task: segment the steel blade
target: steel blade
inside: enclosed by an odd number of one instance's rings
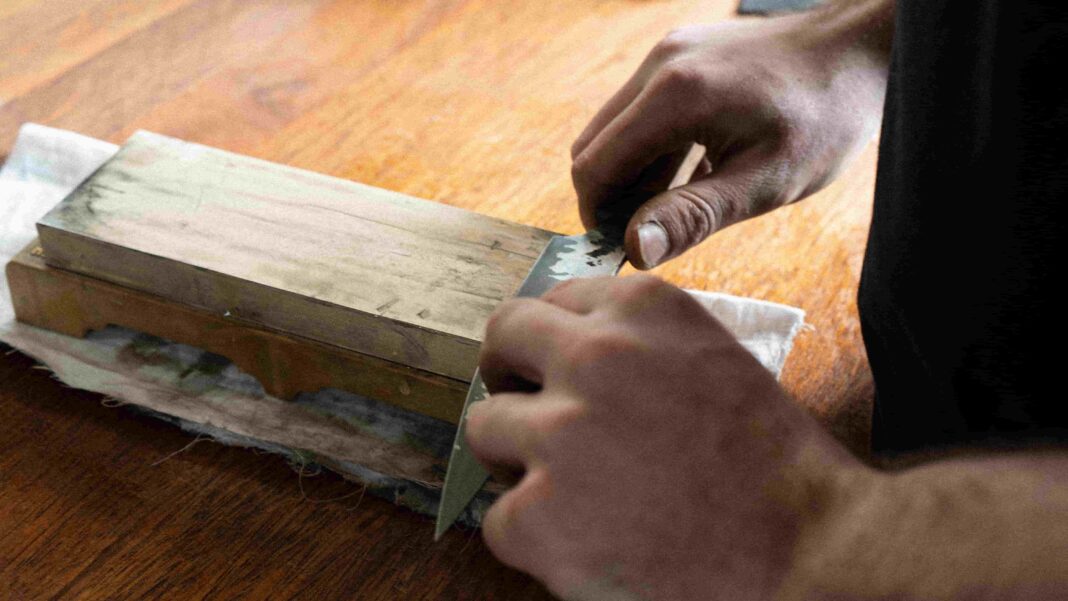
[[[552,238],[536,262],[517,292],[516,297],[539,297],[559,282],[573,278],[615,275],[625,262],[625,256],[619,236],[607,235],[596,229],[579,236],[557,236]],[[480,374],[476,368],[465,402],[452,449],[438,510],[435,532],[435,540],[439,539],[460,516],[483,486],[489,475],[470,451],[465,440],[465,427],[468,410],[471,405],[484,399],[488,394]]]

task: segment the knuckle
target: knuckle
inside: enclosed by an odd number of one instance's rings
[[[613,298],[616,302],[625,306],[646,301],[650,298],[659,294],[662,289],[670,287],[664,281],[657,277],[649,274],[636,274],[620,280],[613,293]]]
[[[562,354],[565,361],[573,370],[583,371],[590,368],[599,368],[612,363],[621,357],[631,354],[641,348],[640,342],[632,336],[620,331],[609,330],[583,336],[567,347]]]
[[[532,451],[539,456],[544,455],[544,446],[559,432],[579,420],[586,413],[580,403],[569,403],[556,406],[532,416],[528,424],[531,434]]]
[[[473,403],[468,409],[465,419],[465,432],[468,442],[476,443],[484,438],[490,422],[490,405],[494,402],[490,399],[486,399],[478,403]]]
[[[589,202],[592,192],[595,187],[595,179],[593,175],[593,161],[589,152],[585,151],[579,154],[573,159],[571,169],[571,177],[574,187],[579,198],[580,203]]]
[[[524,330],[535,336],[536,339],[550,342],[555,339],[557,331],[556,323],[539,311],[536,315],[532,314],[526,321]]]
[[[572,279],[563,281],[555,285],[541,296],[542,300],[549,303],[554,303],[562,300],[566,298],[571,294],[573,289],[577,282],[577,280]]]
[[[582,152],[573,157],[571,168],[571,174],[573,179],[577,182],[583,180],[589,172],[591,168],[591,158],[589,152]]]
[[[501,329],[503,324],[506,322],[509,316],[514,309],[516,299],[510,299],[504,301],[498,305],[488,318],[486,324],[486,332],[487,338]]]
[[[486,329],[487,337],[499,334],[504,330],[518,327],[522,328],[543,327],[545,320],[541,318],[536,308],[532,305],[535,301],[525,298],[513,298],[504,301],[497,307],[487,320]]]
[[[498,368],[503,359],[506,346],[512,338],[510,332],[514,332],[516,328],[514,322],[517,312],[521,311],[520,305],[513,300],[504,302],[491,314],[487,321],[482,343],[479,349],[479,365],[492,376],[492,372]]]
[[[675,56],[686,51],[691,45],[689,28],[684,27],[671,30],[654,46],[650,54],[655,57],[660,58],[667,58]]]
[[[704,77],[700,66],[689,61],[676,59],[665,64],[656,75],[652,85],[669,93],[684,95],[697,95],[703,86]]]
[[[581,143],[584,141],[583,138],[577,138],[571,145],[569,151],[572,162],[576,159],[579,154],[581,150],[585,145]]]
[[[775,98],[766,98],[761,100],[759,115],[760,120],[763,125],[761,135],[764,144],[769,150],[781,152],[789,148],[797,139],[802,138],[803,122],[804,117],[784,106]]]

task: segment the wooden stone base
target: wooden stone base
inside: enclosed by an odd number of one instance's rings
[[[269,394],[284,399],[291,399],[300,392],[312,392],[327,388],[336,388],[393,404],[402,408],[454,423],[459,420],[468,382],[447,378],[352,351],[264,328],[231,316],[217,314],[79,274],[46,265],[41,248],[36,240],[8,263],[6,269],[16,316],[20,322],[77,337],[110,325],[120,326],[205,350],[226,357],[243,371],[257,378]]]

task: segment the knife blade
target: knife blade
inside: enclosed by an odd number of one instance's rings
[[[516,297],[539,297],[561,281],[574,278],[616,275],[626,260],[622,244],[622,227],[604,221],[603,227],[575,236],[554,236],[542,252],[517,292]],[[452,449],[439,505],[434,537],[437,541],[460,516],[490,476],[471,452],[465,441],[466,417],[470,406],[486,398],[488,394],[479,372],[476,368],[464,405]]]
[[[612,204],[598,209],[596,219],[599,227],[577,236],[554,236],[539,257],[517,292],[516,297],[539,297],[559,282],[572,278],[616,275],[626,260],[623,244],[624,233],[630,217],[656,190],[646,194],[638,190],[617,197]],[[474,457],[466,443],[465,437],[467,412],[470,406],[486,398],[488,394],[477,367],[465,401],[454,441],[438,508],[434,540],[438,540],[460,516],[483,486],[489,474]],[[692,144],[678,165],[668,189],[687,184],[705,156],[705,147],[699,144]]]

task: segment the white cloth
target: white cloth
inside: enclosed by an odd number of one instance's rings
[[[426,424],[411,425],[406,417],[386,420],[382,430],[368,434],[365,430],[340,428],[335,422],[321,420],[322,412],[352,411],[355,406],[367,407],[366,411],[391,411],[354,397],[340,403],[337,390],[308,395],[302,406],[318,405],[313,412],[294,414],[294,405],[265,395],[256,383],[231,365],[218,377],[193,373],[202,354],[195,349],[158,341],[157,352],[174,360],[167,366],[152,361],[138,369],[116,359],[118,349],[133,342],[138,333],[113,329],[79,340],[15,322],[7,281],[6,276],[0,277],[0,340],[44,362],[67,385],[101,393],[179,419],[185,427],[208,432],[227,443],[236,440],[218,430],[237,435],[239,444],[251,444],[248,439],[291,448],[305,449],[338,462],[352,462],[390,476],[429,481],[429,456],[414,461],[402,446],[405,433],[401,427],[426,428],[428,438],[442,438],[444,455],[449,451],[451,430]],[[0,169],[0,261],[6,263],[36,236],[34,223],[117,150],[117,146],[70,132],[27,123],[22,128],[6,163]],[[779,374],[805,316],[802,310],[774,303],[714,293],[692,292],[773,374]],[[142,350],[146,341],[138,339]]]

